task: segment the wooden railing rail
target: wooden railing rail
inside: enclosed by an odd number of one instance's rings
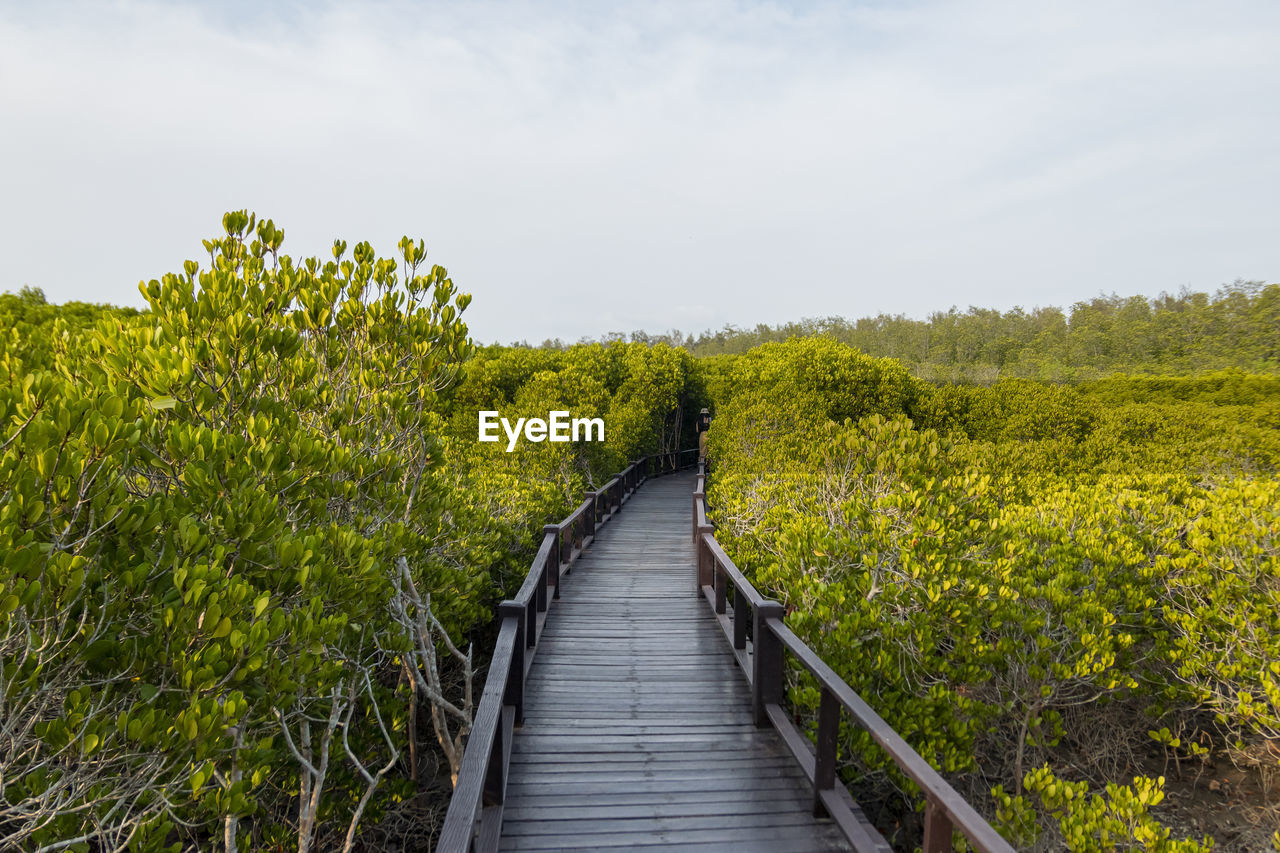
[[[499,631],[485,684],[464,751],[458,777],[436,848],[437,853],[462,853],[498,850],[513,731],[524,719],[524,685],[552,601],[559,598],[561,574],[566,573],[595,536],[598,529],[621,510],[625,501],[648,478],[696,463],[696,449],[645,456],[630,465],[598,489],[586,493],[582,502],[561,523],[545,525],[543,539],[522,586],[513,599],[501,602],[498,609]]]
[[[706,596],[752,688],[753,716],[758,727],[774,726],[812,783],[814,813],[831,815],[857,850],[887,850],[883,840],[868,831],[847,788],[838,779],[836,759],[841,712],[847,712],[852,722],[867,731],[906,776],[919,786],[925,798],[923,853],[950,853],[953,831],[959,831],[978,853],[1013,853],[1013,849],[932,767],[798,636],[785,625],[783,606],[760,595],[718,543],[708,519],[705,497],[706,469],[700,464],[694,493],[693,528],[697,554],[695,582],[698,594]],[[785,691],[785,653],[789,652],[821,685],[816,746],[797,728],[783,707]],[[730,589],[733,597],[732,613],[727,612]]]

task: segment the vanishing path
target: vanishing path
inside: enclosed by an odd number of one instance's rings
[[[558,850],[642,847],[646,850],[807,851],[850,849],[833,820],[813,817],[813,788],[775,730],[753,725],[750,688],[707,602],[693,594],[695,553],[689,526],[693,474],[653,478],[637,490],[564,576],[554,618],[548,619],[526,681],[523,724],[513,734],[501,831],[502,850]]]

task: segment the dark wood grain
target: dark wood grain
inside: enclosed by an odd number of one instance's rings
[[[648,480],[597,535],[562,581],[556,611],[543,630],[525,688],[524,725],[514,733],[500,847],[505,850],[639,849],[848,850],[844,836],[831,820],[813,816],[810,782],[775,732],[752,725],[751,691],[718,624],[699,599],[686,594],[697,557],[688,526],[693,477],[676,475]]]

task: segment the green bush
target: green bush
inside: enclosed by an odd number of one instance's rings
[[[786,604],[789,624],[931,763],[977,797],[994,780],[1016,789],[1031,766],[1071,755],[1093,774],[1074,791],[1109,783],[1107,755],[1082,756],[1098,727],[1138,741],[1165,725],[1195,731],[1209,712],[1236,748],[1276,738],[1280,661],[1280,525],[1274,404],[1266,394],[1230,393],[1229,404],[1162,396],[1147,379],[1131,395],[1114,379],[1105,395],[1017,380],[986,387],[922,387],[886,394],[872,358],[859,370],[799,369],[788,360],[800,352],[845,363],[865,356],[830,352],[831,344],[791,340],[716,364],[719,416],[712,427],[713,474],[708,498],[725,548],[763,592]],[[1019,806],[1037,831],[1051,826],[1076,849],[1187,849],[1129,801],[1155,782],[1144,780],[1069,809],[1042,797]],[[871,798],[912,795],[913,785],[896,774],[868,736],[852,729],[840,735],[848,773]],[[798,717],[813,724],[819,696],[815,686],[794,672],[790,700]]]
[[[238,211],[224,217],[224,235],[204,242],[208,260],[139,286],[149,306],[141,312],[82,305],[50,306],[36,290],[0,297],[0,312],[13,328],[0,342],[0,654],[0,716],[7,732],[0,748],[0,846],[138,849],[261,848],[286,842],[301,849],[350,845],[362,815],[377,817],[413,791],[397,767],[420,702],[453,769],[469,723],[470,701],[441,685],[472,673],[465,638],[487,636],[495,603],[522,583],[541,530],[638,454],[690,444],[688,407],[699,402],[688,354],[663,346],[576,347],[556,354],[493,347],[476,354],[460,316],[471,300],[406,237],[396,259],[378,257],[370,245],[335,242],[331,261],[281,254],[283,231]],[[475,441],[481,408],[541,418],[554,408],[609,419],[605,443],[523,445],[515,452]],[[436,659],[456,659],[458,672],[436,672]]]

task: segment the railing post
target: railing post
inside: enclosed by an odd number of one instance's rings
[[[721,567],[717,566],[713,568],[714,598],[714,610],[716,614],[724,614],[726,610],[728,578],[727,573],[721,571]]]
[[[701,537],[695,534],[695,568],[694,577],[695,583],[694,588],[695,596],[701,596],[703,566],[705,559],[706,546]]]
[[[781,604],[774,601],[763,601],[756,607],[754,616],[753,637],[753,677],[752,692],[754,721],[757,727],[766,727],[770,722],[765,707],[772,704],[781,704],[783,696],[783,647],[781,641],[768,627],[767,622],[772,619],[783,620],[785,612]]]
[[[953,850],[952,837],[953,825],[945,810],[930,796],[926,801],[924,835],[922,853],[949,853]]]
[[[505,799],[506,779],[506,769],[504,759],[506,737],[501,713],[499,715],[485,776],[482,794],[482,801],[485,806],[496,805],[503,803]]]
[[[698,556],[696,567],[696,582],[695,593],[700,596],[702,588],[711,585],[711,580],[714,569],[714,557],[703,534],[712,534],[712,527],[705,523],[697,528]]]
[[[536,645],[537,639],[537,617],[539,610],[537,589],[525,607],[525,619],[524,624],[526,641],[525,647],[532,650]],[[537,586],[541,589],[545,602],[545,587],[540,584]]]
[[[826,814],[827,810],[822,801],[821,795],[824,790],[834,790],[837,737],[841,707],[835,695],[824,686],[821,692],[815,762],[815,774],[813,788],[813,813],[820,817]]]
[[[697,541],[699,535],[698,530],[698,509],[700,504],[705,498],[705,493],[700,490],[694,492],[692,505],[693,509],[692,517],[693,519],[692,524],[695,541]]]
[[[620,480],[616,480],[611,490],[611,512],[615,513],[620,512],[622,502],[623,482]]]
[[[547,584],[554,587],[553,598],[560,599],[560,573],[562,549],[562,530],[559,525],[551,524],[544,526],[544,535],[554,535],[554,543],[548,556],[549,564],[546,580]],[[572,553],[572,543],[570,543],[570,553]]]
[[[532,566],[531,571],[539,572],[541,576],[535,588],[531,604],[536,608],[535,613],[545,612],[548,608],[547,593],[549,566],[545,563],[541,566]],[[536,615],[535,620],[530,626],[530,647],[536,643]]]
[[[733,645],[735,649],[742,650],[746,648],[746,624],[749,617],[749,602],[747,596],[739,589],[735,588],[733,613],[734,627],[734,636]]]
[[[499,614],[500,620],[513,616],[517,621],[517,631],[513,649],[513,655],[504,691],[504,704],[515,708],[515,721],[517,725],[523,722],[524,698],[525,620],[527,610],[516,601],[506,600],[499,604]]]
[[[583,498],[591,503],[584,516],[585,526],[585,535],[589,535],[594,536],[596,528],[596,518],[598,495],[597,491],[586,491]]]

